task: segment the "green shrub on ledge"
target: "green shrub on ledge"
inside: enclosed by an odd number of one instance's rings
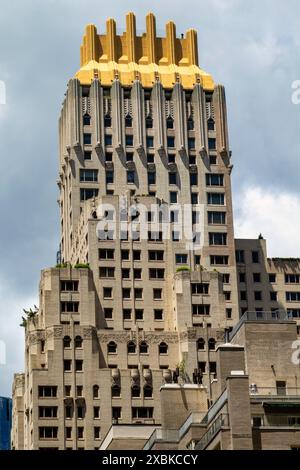
[[[77,269],[89,269],[90,267],[91,266],[87,263],[88,264],[82,263],[76,263],[78,264],[74,265],[74,268]]]
[[[189,272],[192,270],[187,266],[180,266],[182,267],[178,267],[176,270],[177,273],[182,272]]]

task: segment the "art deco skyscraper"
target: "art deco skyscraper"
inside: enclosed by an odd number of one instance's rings
[[[39,310],[32,314],[26,325],[26,369],[24,383],[24,447],[28,449],[47,448],[97,449],[113,421],[124,423],[142,422],[160,425],[160,386],[178,380],[207,385],[209,400],[213,399],[210,384],[216,373],[216,345],[224,341],[225,328],[230,329],[238,320],[238,304],[230,177],[231,169],[224,88],[198,66],[197,33],[192,29],[177,39],[174,23],[168,22],[165,38],[156,37],[155,17],[150,13],[146,19],[146,31],[141,37],[136,34],[135,16],[130,12],[126,19],[126,32],[117,36],[115,20],[108,19],[106,34],[98,34],[95,26],[88,25],[81,46],[81,69],[69,82],[60,118],[59,200],[61,219],[61,243],[60,266],[42,272]],[[189,227],[194,229],[192,238],[186,234]],[[156,219],[156,207],[163,208]]]

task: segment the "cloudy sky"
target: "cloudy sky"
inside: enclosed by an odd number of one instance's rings
[[[292,103],[292,83],[300,78],[300,4],[298,0],[168,0],[116,0],[109,2],[101,0],[13,0],[0,10],[0,80],[6,84],[6,105],[0,104],[0,219],[1,223],[0,266],[0,395],[10,395],[13,371],[23,370],[23,331],[19,326],[22,309],[36,302],[39,274],[43,267],[54,265],[58,243],[57,168],[57,121],[67,81],[78,69],[80,44],[85,25],[94,22],[100,31],[104,30],[106,18],[111,16],[117,19],[119,29],[124,29],[126,12],[133,11],[137,14],[138,29],[142,31],[149,5],[157,17],[157,30],[162,31],[169,18],[176,22],[178,35],[190,27],[198,28],[200,65],[213,75],[216,81],[226,85],[231,144],[234,165],[233,186],[236,221],[236,237],[257,237],[260,232],[268,239],[269,256],[300,256],[300,249],[297,236],[300,231],[299,149],[300,107]],[[4,342],[6,346],[6,364],[2,365],[1,352]]]

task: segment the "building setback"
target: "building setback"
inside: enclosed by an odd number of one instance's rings
[[[12,446],[16,449],[61,449],[140,448],[167,430],[169,443],[177,447],[177,430],[194,412],[201,421],[231,382],[231,370],[239,370],[244,397],[249,401],[248,371],[241,357],[250,346],[240,343],[239,369],[228,369],[221,382],[220,358],[242,316],[253,314],[259,332],[261,318],[292,329],[298,339],[300,320],[300,260],[268,259],[265,240],[234,240],[231,186],[232,166],[228,135],[225,89],[199,67],[196,30],[189,30],[179,39],[172,21],[166,24],[166,38],[157,37],[155,19],[151,13],[146,18],[146,31],[141,37],[136,34],[135,16],[130,12],[126,18],[126,32],[117,36],[115,20],[108,20],[106,34],[99,35],[94,25],[87,25],[81,48],[81,66],[75,77],[69,81],[59,121],[59,196],[61,240],[57,266],[42,271],[39,293],[39,308],[29,311],[25,321],[25,374],[16,374],[13,389],[13,419]],[[227,448],[252,447],[250,410],[246,439],[227,444]],[[279,381],[273,375],[267,386],[277,391],[276,382],[285,382],[282,373]],[[127,424],[132,440],[122,434]],[[197,439],[192,439],[185,446],[197,445]],[[186,392],[186,401],[182,404],[182,390]],[[233,413],[229,405],[226,415]]]

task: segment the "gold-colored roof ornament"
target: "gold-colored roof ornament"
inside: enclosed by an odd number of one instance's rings
[[[213,92],[214,82],[211,76],[198,67],[198,57],[197,33],[193,28],[187,31],[185,37],[177,38],[175,24],[171,21],[166,24],[166,38],[156,37],[156,23],[154,14],[149,13],[146,18],[146,32],[141,36],[136,35],[136,21],[134,13],[128,13],[126,17],[126,31],[120,36],[116,34],[116,22],[112,19],[107,20],[107,29],[105,35],[98,34],[95,25],[87,25],[81,48],[81,67],[76,76],[83,85],[89,85],[97,76],[103,86],[110,86],[117,74],[122,85],[130,87],[138,76],[143,86],[151,88],[154,84],[158,77],[164,88],[172,88],[178,80],[185,89],[193,89],[195,84],[200,82],[205,90]]]

